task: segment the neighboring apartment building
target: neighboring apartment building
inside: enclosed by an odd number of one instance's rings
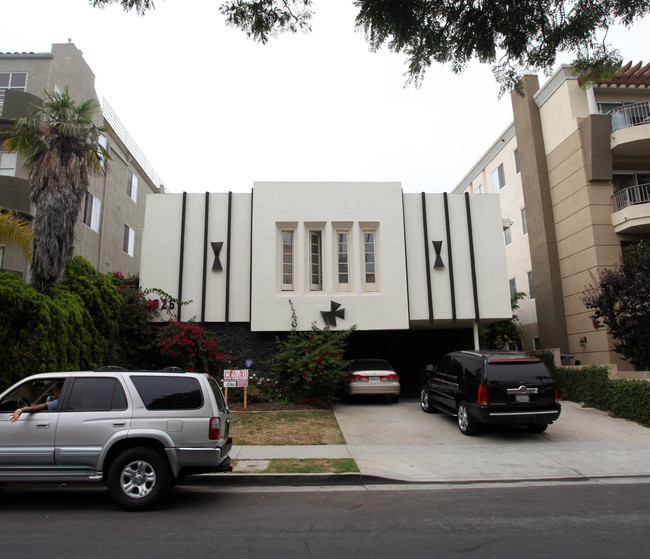
[[[622,68],[619,77],[585,87],[564,65],[540,88],[536,75],[525,77],[525,96],[512,95],[514,121],[454,189],[454,193],[497,193],[500,197],[510,290],[528,293],[517,313],[526,330],[525,349],[559,348],[583,364],[616,363],[621,368],[631,368],[612,349],[612,342],[606,330],[594,324],[580,297],[600,271],[620,262],[623,244],[650,240],[650,65],[628,63]]]
[[[400,370],[416,376],[423,366],[439,358],[443,352],[459,348],[458,334],[466,333],[462,346],[470,350],[477,342],[478,325],[511,317],[498,197],[442,194],[403,194],[400,183],[255,183],[251,193],[170,194],[148,197],[144,235],[141,283],[144,288],[156,287],[189,304],[181,308],[182,320],[192,319],[215,326],[237,324],[252,333],[286,332],[291,328],[290,300],[295,308],[300,330],[328,324],[334,329],[357,327],[354,337],[367,340],[358,357],[387,357]]]
[[[93,176],[75,230],[74,254],[87,258],[99,272],[119,271],[125,274],[139,273],[140,249],[147,194],[161,192],[164,188],[159,178],[108,105],[104,103],[96,117],[97,125],[107,124],[111,129],[102,140],[111,157],[108,163],[109,172],[105,177]],[[78,102],[97,98],[94,75],[74,44],[53,44],[51,53],[0,53],[0,208],[17,210],[28,219],[34,218],[29,198],[28,174],[23,167],[23,158],[18,154],[1,151],[2,141],[6,138],[13,119],[27,115],[35,104],[40,105],[46,91],[68,88],[71,97]],[[0,247],[0,270],[13,271],[28,279],[29,275],[29,263],[20,251],[10,245]]]

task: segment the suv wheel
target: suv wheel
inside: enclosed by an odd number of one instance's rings
[[[458,403],[457,410],[457,418],[460,431],[465,435],[470,436],[476,434],[478,430],[478,425],[475,419],[470,414],[466,400]]]
[[[150,508],[160,502],[167,494],[171,486],[171,475],[165,459],[156,451],[147,447],[135,447],[126,450],[119,454],[108,469],[107,484],[109,493],[112,499],[123,508],[131,510],[142,510]]]
[[[420,403],[422,411],[426,413],[436,413],[436,408],[432,404],[432,403],[429,391],[427,387],[423,386],[420,392]]]

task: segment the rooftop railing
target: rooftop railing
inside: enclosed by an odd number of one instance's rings
[[[634,104],[627,104],[612,110],[608,113],[612,118],[612,132],[617,130],[648,123],[650,123],[650,101],[646,101]]]
[[[650,202],[650,183],[644,184],[627,187],[621,190],[614,195],[614,202],[615,212],[631,205],[641,204]]]

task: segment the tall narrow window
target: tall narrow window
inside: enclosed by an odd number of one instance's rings
[[[310,231],[309,235],[310,243],[310,289],[313,291],[318,291],[322,290],[322,236],[321,231]]]
[[[501,163],[497,168],[492,171],[491,175],[492,191],[495,193],[499,192],[505,185],[505,176],[504,167]]]
[[[349,236],[349,232],[344,230],[340,230],[336,232],[337,248],[337,282],[339,290],[350,290],[350,271]]]
[[[475,186],[474,193],[477,194],[482,194],[483,192],[483,186],[484,185],[480,184],[476,187]]]
[[[4,262],[4,258],[5,246],[0,245],[0,269],[4,268],[3,267]]]
[[[363,230],[364,248],[364,282],[365,290],[369,291],[373,291],[377,290],[377,273],[376,232],[371,230]]]
[[[525,207],[521,209],[522,230],[524,236],[528,234],[527,225],[527,220],[526,211]]]
[[[0,151],[0,175],[9,176],[15,176],[17,160],[17,153],[8,152],[4,151]]]
[[[516,283],[516,279],[515,278],[511,278],[509,281],[510,294],[511,298],[512,299],[517,291]]]
[[[137,202],[138,178],[133,173],[130,169],[127,169],[127,183],[126,192],[129,197],[135,202]]]
[[[92,194],[87,191],[86,196],[83,215],[82,222],[91,228],[94,232],[99,232],[101,205],[101,201]]]
[[[507,227],[504,231],[504,237],[505,245],[507,246],[511,244],[512,244],[512,236],[511,227]]]
[[[529,291],[529,297],[531,300],[536,298],[535,297],[533,278],[533,274],[532,271],[528,271],[527,274],[528,285]]]
[[[293,269],[294,259],[294,232],[286,230],[281,232],[281,239],[282,267],[281,290],[284,291],[292,291],[294,287],[294,282],[293,277],[294,273]]]
[[[520,174],[520,165],[518,149],[519,148],[515,148],[514,153],[513,151],[515,170],[516,174]]]
[[[132,257],[134,256],[135,236],[135,232],[132,228],[125,224],[124,226],[123,247],[123,251]]]

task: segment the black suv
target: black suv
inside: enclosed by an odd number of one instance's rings
[[[476,351],[459,351],[445,354],[436,367],[429,364],[426,368],[426,380],[420,391],[420,399],[422,410],[427,413],[433,413],[438,410],[457,416],[459,429],[464,435],[472,435],[476,433],[480,424],[525,425],[531,432],[542,433],[549,424],[558,419],[561,412],[558,389],[550,371],[540,359],[527,353],[490,350]]]

